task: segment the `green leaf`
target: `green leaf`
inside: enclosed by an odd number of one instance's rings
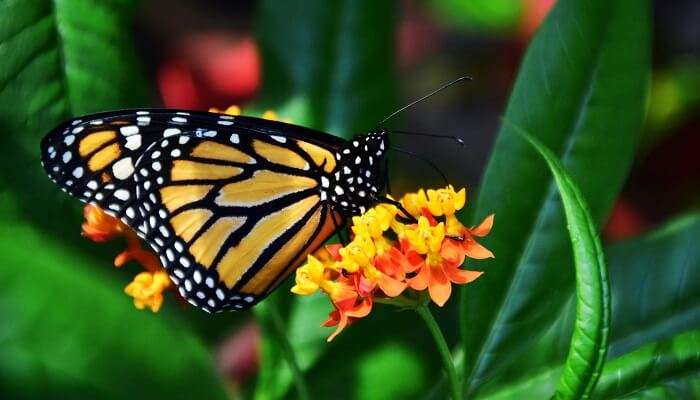
[[[260,3],[258,37],[261,44],[265,82],[262,95],[267,105],[287,111],[295,123],[308,126],[347,138],[373,128],[381,118],[390,112],[394,103],[395,83],[393,78],[394,62],[394,25],[395,5],[391,2],[378,3],[367,0],[356,1],[348,0],[329,2],[318,0],[307,1],[301,0],[284,1],[266,0]]]
[[[695,244],[700,233],[700,214],[696,213],[679,218],[644,236],[606,247],[610,276],[613,303],[609,359],[626,354],[650,343],[664,341],[684,331],[700,328],[700,249]],[[500,382],[489,385],[483,398],[503,399],[510,398],[542,398],[552,392],[561,372],[561,365],[568,350],[568,340],[562,340],[570,337],[575,313],[575,296],[571,294],[570,305],[564,309],[551,329],[524,355],[513,362],[514,372],[506,371]],[[540,372],[526,376],[515,373],[524,370]]]
[[[0,326],[0,398],[53,398],[57,396],[73,398],[148,399],[158,398],[181,399],[201,398],[214,399],[227,398],[213,368],[213,361],[208,351],[185,324],[145,311],[136,311],[119,283],[104,279],[100,269],[109,267],[95,265],[89,257],[28,226],[14,226],[2,224],[0,230],[0,285],[3,289],[0,298],[0,312],[4,321]]]
[[[580,188],[596,224],[604,220],[628,172],[639,136],[643,115],[649,69],[649,2],[633,0],[560,0],[553,9],[528,48],[506,111],[506,118],[530,132],[555,153]],[[481,218],[493,212],[496,216],[495,229],[483,242],[497,258],[477,264],[486,272],[478,281],[461,289],[461,327],[465,353],[465,383],[467,394],[475,395],[486,384],[501,380],[506,369],[514,373],[509,379],[532,372],[512,364],[552,327],[573,290],[574,284],[571,249],[567,239],[563,210],[557,198],[556,187],[543,164],[532,161],[533,151],[507,126],[502,126],[481,185],[475,216]]]
[[[54,187],[46,177],[39,163],[39,142],[45,133],[69,117],[85,113],[144,104],[147,89],[138,65],[139,58],[134,50],[131,32],[131,18],[136,1],[127,0],[98,2],[87,0],[10,0],[0,2],[0,119],[0,143],[4,153],[0,160],[0,183],[5,190],[10,190],[20,206],[19,211],[24,217],[63,237],[69,229],[61,222],[75,221],[77,204]]]
[[[371,129],[385,115],[392,110],[395,89],[393,66],[394,5],[390,2],[353,1],[347,0],[333,2],[296,0],[290,1],[269,0],[259,3],[259,35],[266,78],[262,96],[266,106],[277,110],[295,123],[312,127],[347,138],[354,134]],[[269,299],[255,308],[256,315],[262,326],[262,365],[255,396],[259,399],[284,398],[292,385],[293,375],[273,333],[274,325],[270,312],[279,312],[284,318],[283,324],[301,370],[306,371],[317,362],[329,346],[325,339],[333,330],[319,327],[333,307],[324,295],[300,299],[289,292],[289,285],[284,285]],[[307,380],[308,385],[321,383]]]
[[[536,149],[546,162],[555,179],[563,205],[573,250],[576,273],[576,320],[567,358],[554,398],[561,399],[588,398],[593,390],[603,366],[608,343],[611,301],[607,270],[601,243],[586,203],[576,185],[550,150],[528,133],[515,126],[511,127],[517,131]]]
[[[634,351],[608,362],[601,377],[593,399],[614,399],[619,398],[632,399],[653,398],[676,399],[685,399],[698,398],[700,394],[700,330],[687,332],[666,340],[648,344]]]

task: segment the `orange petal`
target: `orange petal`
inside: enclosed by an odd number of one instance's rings
[[[385,275],[379,279],[378,284],[381,290],[389,297],[395,297],[401,294],[407,286],[407,284],[398,280],[393,279],[390,277]]]
[[[465,284],[473,281],[483,274],[483,272],[479,271],[464,270],[457,268],[446,268],[445,272],[450,281],[457,284]]]
[[[474,259],[478,259],[495,258],[492,252],[481,245],[475,241],[471,240],[470,239],[469,243],[465,243],[465,252],[466,256]]]
[[[451,284],[442,268],[438,267],[430,268],[430,280],[428,288],[431,299],[438,305],[442,307],[450,297],[451,293]]]
[[[440,256],[447,261],[452,264],[459,266],[464,262],[465,252],[463,248],[462,243],[454,240],[448,239],[444,241],[440,250]]]
[[[424,290],[428,285],[430,277],[430,272],[429,269],[431,268],[424,263],[422,263],[418,270],[417,275],[412,278],[407,279],[408,285],[412,288],[416,290]]]
[[[474,228],[470,228],[470,233],[475,236],[479,237],[483,237],[489,234],[492,228],[494,221],[494,214],[491,214],[484,219],[481,224]]]

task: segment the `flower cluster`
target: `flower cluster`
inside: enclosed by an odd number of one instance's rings
[[[336,330],[328,337],[329,342],[349,324],[369,314],[375,301],[391,302],[401,304],[412,298],[419,298],[426,289],[431,300],[442,307],[451,295],[451,284],[466,284],[479,277],[481,272],[460,269],[466,258],[479,259],[490,258],[494,255],[474,239],[488,235],[493,225],[493,215],[487,216],[479,226],[468,228],[460,223],[454,214],[465,206],[466,198],[466,189],[456,191],[449,185],[445,188],[406,194],[397,205],[380,204],[370,209],[362,215],[352,218],[352,241],[345,246],[338,244],[326,246],[307,258],[307,262],[296,270],[296,283],[291,292],[300,295],[311,295],[320,290],[330,298],[334,308],[324,326],[336,326]]]
[[[132,260],[141,264],[146,271],[139,273],[124,289],[125,293],[133,298],[135,307],[139,309],[149,308],[155,313],[161,308],[163,301],[163,292],[172,288],[172,284],[166,272],[155,254],[143,248],[139,239],[133,230],[116,218],[109,215],[97,206],[89,204],[84,207],[84,215],[85,221],[82,226],[82,234],[95,242],[104,242],[122,236],[126,239],[127,245],[126,249],[117,255],[114,261],[115,267],[120,267]]]

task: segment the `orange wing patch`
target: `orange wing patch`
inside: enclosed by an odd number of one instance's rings
[[[215,200],[216,204],[223,206],[235,206],[248,207],[262,204],[289,194],[312,188],[317,185],[316,180],[303,176],[291,175],[264,170],[260,170],[255,172],[251,178],[244,181],[232,183],[223,186]]]
[[[317,250],[329,237],[335,233],[337,227],[342,224],[342,216],[338,213],[329,208],[323,221],[323,224],[312,242],[306,248],[303,253],[299,254],[297,258],[287,264],[287,269],[273,282],[267,281],[268,283],[267,287],[263,290],[266,292],[276,287],[293,271],[306,260],[307,255]],[[332,219],[335,217],[336,222]]]
[[[184,211],[181,213],[170,219],[170,222],[176,235],[177,235],[186,241],[190,241],[206,222],[210,219],[213,214],[212,210],[204,209],[193,209]]]
[[[79,154],[83,157],[91,153],[100,147],[104,144],[116,138],[116,131],[99,131],[90,134],[86,136],[80,141],[79,146]]]
[[[210,141],[205,141],[194,148],[190,154],[191,156],[196,157],[241,163],[251,164],[255,163],[255,159],[247,154],[230,146],[224,145]]]
[[[293,151],[286,148],[258,140],[253,140],[253,149],[261,156],[270,162],[286,166],[292,168],[301,169],[303,170],[308,169],[308,164],[300,155]]]
[[[121,154],[121,148],[118,143],[114,143],[102,149],[96,153],[89,159],[88,164],[88,168],[92,171],[98,171],[104,168],[108,165],[114,161],[118,159]]]
[[[185,205],[200,200],[205,197],[208,192],[212,189],[213,185],[187,185],[179,186],[168,186],[160,189],[160,193],[163,203],[168,210],[172,212]]]
[[[171,178],[173,181],[188,180],[214,180],[230,178],[242,173],[243,169],[237,167],[220,165],[183,160],[177,160],[173,162],[173,166],[171,170]]]
[[[237,229],[245,223],[246,217],[224,217],[218,219],[215,223],[194,242],[190,248],[190,252],[197,262],[203,265],[204,267],[209,268],[214,259],[220,250],[226,239]]]
[[[217,267],[220,278],[230,289],[241,277],[254,263],[268,246],[289,229],[300,219],[319,203],[319,197],[315,195],[306,198],[280,210],[263,217],[243,239],[234,247],[230,248],[221,260]]]
[[[277,251],[274,255],[242,288],[242,292],[258,295],[262,294],[273,280],[292,262],[294,258],[312,236],[320,222],[321,208],[319,208],[310,218],[306,224],[288,241]]]
[[[329,173],[334,172],[336,165],[336,161],[333,153],[319,146],[303,141],[297,141],[297,143],[313,160],[316,165],[320,167],[323,165],[323,170]]]

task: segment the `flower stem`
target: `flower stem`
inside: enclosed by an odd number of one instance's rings
[[[281,352],[292,372],[297,391],[298,398],[302,400],[309,400],[310,398],[308,390],[303,373],[300,368],[293,349],[290,342],[289,342],[283,320],[276,305],[269,302],[268,307],[270,318],[276,332],[277,340],[281,348]]]
[[[415,308],[417,313],[421,316],[432,335],[442,359],[443,365],[449,384],[450,390],[450,394],[453,400],[460,400],[460,384],[452,357],[448,346],[438,324],[430,311],[427,304],[422,303]]]

